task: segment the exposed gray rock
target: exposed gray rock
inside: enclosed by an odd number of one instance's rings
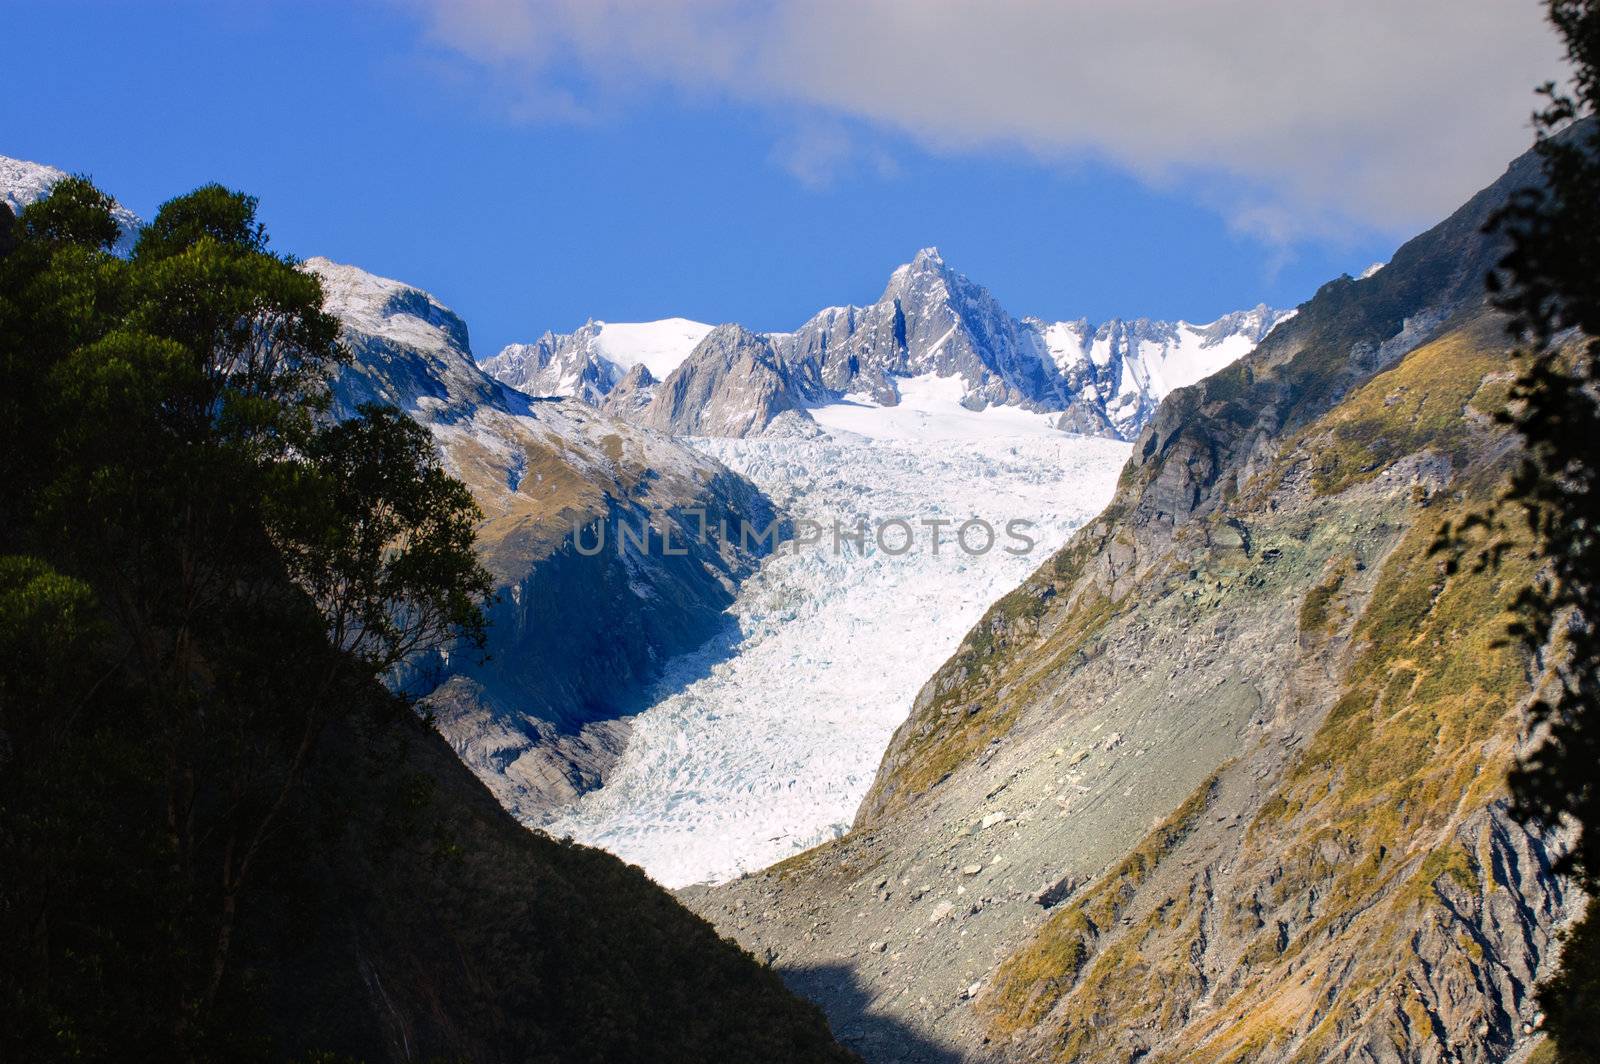
[[[467,647],[414,665],[403,682],[435,715],[447,740],[509,810],[528,820],[542,822],[554,809],[599,784],[625,742],[627,717],[669,658],[696,648],[721,628],[737,582],[753,569],[760,546],[718,541],[723,520],[734,529],[742,519],[764,528],[774,510],[757,489],[716,462],[665,437],[613,419],[577,399],[536,401],[487,375],[471,358],[466,324],[439,301],[418,289],[319,258],[305,264],[320,277],[354,359],[334,383],[334,413],[346,417],[365,401],[398,405],[432,430],[446,467],[466,483],[486,517],[479,530],[478,548],[497,583],[487,660]],[[618,404],[651,388],[648,370],[639,364],[613,394]],[[624,549],[617,539],[622,526],[654,545],[650,550]],[[661,549],[669,535],[677,554]]]
[[[1205,326],[1151,320],[1053,323],[1012,317],[989,291],[949,267],[935,248],[927,248],[893,272],[879,300],[867,306],[831,306],[793,331],[760,336],[726,325],[708,335],[679,368],[692,378],[674,383],[672,373],[654,391],[627,379],[626,368],[609,358],[600,337],[605,324],[592,321],[570,334],[547,333],[531,344],[511,344],[483,365],[494,377],[528,394],[573,396],[665,432],[725,435],[761,433],[781,411],[803,418],[807,406],[853,396],[888,406],[901,402],[899,380],[926,375],[960,379],[964,405],[975,410],[1000,404],[1053,414],[1062,431],[1130,439],[1147,423],[1162,396],[1240,357],[1289,314],[1262,307],[1227,315]],[[712,411],[697,418],[688,399]]]
[[[892,378],[923,375],[958,376],[965,382],[966,403],[976,410],[991,404],[1006,404],[1041,410],[1064,410],[1068,404],[1056,369],[1037,331],[1014,319],[988,291],[948,267],[935,248],[928,248],[894,271],[880,300],[866,308],[830,308],[814,317],[788,338],[786,352],[791,362],[807,361],[819,367],[823,383],[835,393],[862,393],[887,406],[900,398]]]
[[[1273,1024],[1274,1047],[1238,1060],[1520,1061],[1538,1036],[1530,989],[1551,968],[1559,929],[1581,900],[1549,871],[1563,844],[1511,822],[1495,788],[1445,789],[1429,807],[1404,809],[1418,835],[1387,836],[1392,850],[1326,830],[1313,805],[1299,819],[1279,805],[1293,771],[1313,772],[1303,794],[1340,794],[1361,751],[1322,747],[1315,762],[1303,761],[1370,651],[1357,619],[1396,600],[1373,594],[1396,545],[1438,521],[1427,501],[1471,488],[1485,498],[1510,444],[1478,423],[1444,455],[1423,440],[1328,494],[1313,479],[1331,439],[1301,436],[1359,386],[1445,330],[1460,330],[1464,345],[1501,342],[1501,326],[1482,310],[1482,276],[1499,252],[1480,235],[1486,214],[1531,176],[1529,159],[1366,280],[1336,280],[1236,368],[1169,397],[1140,436],[1112,508],[987,617],[926,687],[888,752],[852,831],[838,841],[738,883],[683,892],[686,901],[749,947],[781,949],[786,978],[825,1007],[844,1037],[869,1014],[910,1026],[924,1044],[913,1060],[1058,1060],[1068,1035],[1093,1033],[1085,1060],[1185,1059],[1184,1047],[1236,1022],[1234,1001]],[[999,1035],[982,1006],[1007,973],[1002,964],[1048,924],[1078,913],[1095,956],[1115,955],[1079,1000],[1070,937],[1034,971],[1043,1005],[1012,1033]],[[887,879],[904,885],[982,865],[971,893],[983,895],[957,925],[929,926],[925,903],[865,905],[856,885]],[[1514,754],[1515,710],[1482,743],[1457,750],[1466,778],[1498,778]],[[1010,812],[1003,864],[993,862],[992,833],[970,830],[1003,787]],[[781,890],[765,919],[742,926],[726,918],[736,897]],[[1301,607],[1334,570],[1341,574],[1332,605],[1307,622]],[[885,960],[847,961],[866,939],[897,944]],[[1189,800],[1201,803],[1172,837],[1153,832]],[[977,1009],[932,1005],[959,1001],[975,981],[987,987]],[[898,1056],[863,1039],[851,1044],[871,1062]],[[1168,841],[1124,867],[1135,847],[1158,836]],[[1365,881],[1350,872],[1375,865],[1386,871]],[[1429,863],[1448,848],[1456,867]]]
[[[536,396],[570,396],[597,405],[623,380],[624,371],[601,355],[596,346],[602,324],[591,320],[571,334],[558,334],[548,331],[531,343],[509,345],[481,364],[486,373],[524,393]]]
[[[645,364],[639,362],[628,370],[599,404],[602,410],[609,415],[626,421],[635,422],[642,420],[654,396],[658,382]]]
[[[794,366],[779,355],[770,339],[735,325],[722,325],[713,330],[655,390],[653,397],[638,415],[640,425],[674,435],[747,436],[766,428],[779,413],[792,412],[802,416],[807,403],[823,395],[813,370],[807,365]]]

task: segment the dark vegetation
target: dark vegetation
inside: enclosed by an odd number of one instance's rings
[[[1544,730],[1543,738],[1511,775],[1517,813],[1524,819],[1575,829],[1578,837],[1562,869],[1577,876],[1592,900],[1600,891],[1600,628],[1600,360],[1600,122],[1600,7],[1591,0],[1549,0],[1548,16],[1564,41],[1574,76],[1569,90],[1548,83],[1540,90],[1548,103],[1534,117],[1543,182],[1518,192],[1488,226],[1508,238],[1511,246],[1488,280],[1495,305],[1510,315],[1512,335],[1524,345],[1517,359],[1518,374],[1499,418],[1521,436],[1527,453],[1499,504],[1447,529],[1439,547],[1481,567],[1500,567],[1522,546],[1542,566],[1521,591],[1511,636],[1533,654],[1551,653],[1557,665],[1555,680],[1530,709],[1535,726]],[[1567,935],[1561,971],[1539,990],[1557,1060],[1575,1062],[1600,1061],[1600,903],[1591,900],[1584,920]],[[1487,545],[1475,553],[1470,548],[1481,536]]]
[[[369,406],[342,423],[327,415],[328,380],[348,360],[316,279],[270,250],[252,198],[213,185],[166,203],[124,260],[109,253],[119,235],[107,195],[73,177],[15,218],[0,204],[0,1060],[845,1060],[816,1011],[642,876],[608,855],[529,834],[504,815],[426,723],[380,682],[419,650],[481,643],[490,582],[472,550],[477,511],[464,487],[440,470],[429,434],[395,410]]]

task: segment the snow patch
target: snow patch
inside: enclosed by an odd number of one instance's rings
[[[642,362],[656,380],[663,380],[680,365],[714,327],[684,318],[675,317],[651,322],[637,323],[601,323],[596,343],[597,354],[625,371]]]
[[[837,434],[846,433],[869,440],[911,442],[918,441],[979,441],[1002,437],[1047,437],[1059,440],[1064,436],[1052,427],[1053,415],[1030,412],[1014,406],[989,406],[979,412],[961,405],[966,395],[966,383],[961,377],[928,375],[895,379],[901,401],[895,406],[883,406],[862,395],[848,396],[843,400],[815,407],[807,411],[818,424]]]

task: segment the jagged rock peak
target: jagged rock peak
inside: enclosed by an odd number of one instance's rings
[[[829,403],[846,399],[888,407],[900,403],[899,379],[928,376],[961,379],[961,404],[974,411],[1001,404],[1054,415],[1054,423],[1064,430],[1131,439],[1142,428],[1166,393],[1218,370],[1256,345],[1285,314],[1263,306],[1232,313],[1200,327],[1182,321],[1114,320],[1095,326],[1086,320],[1053,323],[1013,316],[988,290],[951,267],[937,248],[929,245],[891,272],[881,296],[873,305],[825,307],[793,332],[766,334],[771,354],[750,360],[781,379],[787,402]],[[532,345],[510,345],[483,367],[505,383],[534,394],[573,395],[625,417],[636,416],[659,429],[682,431],[684,412],[668,399],[669,412],[650,409],[658,397],[634,383],[625,401],[608,401],[633,361],[615,356],[594,329],[646,328],[592,323],[565,337],[547,333]],[[759,335],[744,328],[696,326],[705,332],[685,339],[749,346]],[[691,362],[687,347],[680,357],[652,375],[665,385]],[[731,420],[759,431],[766,417]],[[735,387],[734,377],[724,369],[718,387]],[[806,417],[804,405],[795,405],[796,416]],[[696,372],[704,386],[705,365]]]

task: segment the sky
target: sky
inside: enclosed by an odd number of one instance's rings
[[[875,301],[893,268],[930,244],[1016,314],[1053,319],[1151,316],[1202,321],[1257,303],[1294,306],[1331,277],[1361,271],[1487,184],[1531,141],[1532,86],[1561,74],[1559,50],[1532,0],[989,0],[679,0],[356,0],[325,2],[6,0],[9,43],[0,72],[0,154],[84,172],[145,218],[166,198],[211,180],[256,194],[275,248],[300,256],[323,255],[428,289],[467,319],[478,357],[554,328],[675,316],[791,330],[824,305]]]

